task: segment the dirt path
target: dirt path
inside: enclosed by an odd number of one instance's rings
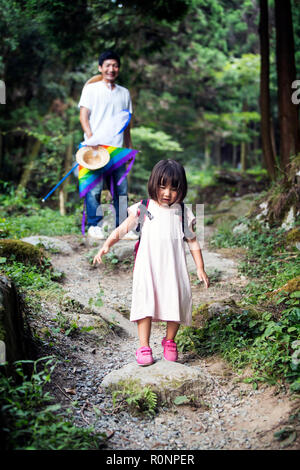
[[[92,325],[101,317],[110,323],[122,327],[117,332],[106,334],[101,339],[94,332],[69,337],[57,337],[53,350],[66,359],[58,368],[52,386],[57,400],[66,404],[76,399],[80,407],[76,414],[80,426],[91,424],[109,436],[108,445],[110,449],[210,449],[299,449],[299,438],[285,448],[272,434],[286,425],[297,404],[286,392],[273,387],[262,386],[257,390],[253,390],[251,385],[242,382],[242,377],[236,373],[217,356],[203,360],[191,354],[180,354],[179,362],[199,367],[205,372],[211,385],[210,390],[200,403],[162,408],[154,418],[133,416],[125,410],[114,409],[110,398],[101,388],[101,381],[107,373],[135,360],[134,353],[138,345],[136,328],[126,317],[130,309],[132,270],[125,266],[114,269],[110,266],[92,267],[89,261],[92,248],[83,243],[78,237],[61,237],[73,248],[70,255],[51,254],[53,267],[65,273],[63,288],[68,297],[79,302],[82,307],[76,310],[76,317],[79,324]],[[247,281],[237,273],[236,263],[240,253],[223,253],[210,253],[205,245],[203,253],[207,271],[216,266],[218,259],[218,271],[209,290],[192,282],[193,300],[195,305],[207,302],[239,297],[241,288]],[[152,334],[152,344],[154,356],[161,356],[161,339],[164,333],[162,325],[154,324]],[[58,306],[52,301],[45,301],[43,323],[47,326]],[[75,396],[69,395],[65,390],[74,390]],[[87,314],[84,307],[93,309]],[[95,306],[95,299],[101,302]],[[72,317],[72,308],[69,312]]]

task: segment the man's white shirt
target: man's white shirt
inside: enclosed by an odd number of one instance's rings
[[[123,131],[121,134],[117,134],[123,126],[118,116],[122,115],[122,111],[127,110],[132,114],[132,104],[129,90],[124,87],[115,84],[114,88],[110,89],[103,81],[100,81],[86,85],[83,89],[78,107],[84,106],[90,110],[89,119],[90,127],[93,134],[95,134],[100,131],[103,138],[101,144],[119,147],[123,147]],[[86,141],[87,137],[84,133],[84,138]]]

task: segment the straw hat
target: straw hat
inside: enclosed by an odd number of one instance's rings
[[[101,74],[98,74],[92,77],[88,80],[87,81],[84,86],[88,85],[89,84],[97,82],[102,80],[103,78]]]
[[[91,147],[85,146],[79,149],[76,154],[76,160],[78,164],[86,168],[91,170],[95,170],[103,167],[109,162],[110,158],[110,153],[104,148],[99,146],[97,150]]]

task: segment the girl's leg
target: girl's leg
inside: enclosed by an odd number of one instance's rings
[[[164,347],[164,357],[166,360],[176,362],[178,359],[177,345],[174,341],[176,335],[179,328],[180,324],[172,321],[168,322],[167,321],[167,326],[166,337],[164,338],[162,342],[162,346]]]
[[[170,321],[168,322],[167,323],[166,340],[174,340],[179,328],[180,324],[175,322]]]
[[[146,318],[137,321],[138,327],[138,332],[140,344],[141,347],[146,346],[150,347],[149,343],[151,330],[152,321],[152,317],[144,317]]]

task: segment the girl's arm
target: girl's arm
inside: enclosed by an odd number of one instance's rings
[[[196,237],[193,239],[188,241],[189,248],[194,260],[197,269],[197,273],[199,280],[204,282],[207,289],[209,286],[209,279],[204,269],[204,264],[203,260],[202,253],[199,243]]]
[[[131,213],[110,235],[107,239],[94,258],[93,263],[94,265],[96,262],[101,263],[102,261],[102,256],[108,253],[110,248],[120,240],[124,237],[124,235],[134,228],[137,224],[137,217]]]

